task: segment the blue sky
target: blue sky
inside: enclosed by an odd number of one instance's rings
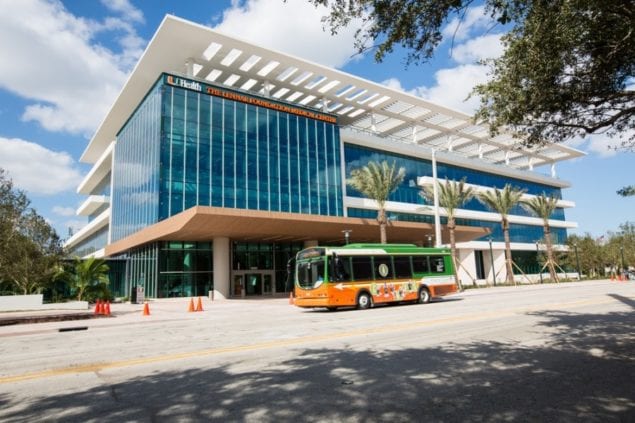
[[[87,222],[73,212],[84,199],[75,193],[76,185],[91,167],[78,161],[92,134],[120,90],[127,76],[163,18],[168,13],[209,26],[246,40],[344,70],[353,74],[414,93],[434,102],[469,113],[474,110],[477,99],[464,101],[474,84],[485,80],[487,70],[476,63],[478,59],[497,56],[501,51],[499,38],[504,28],[493,26],[479,7],[472,7],[457,30],[453,19],[447,23],[443,33],[454,34],[454,42],[444,41],[431,62],[405,68],[403,52],[397,51],[380,64],[374,63],[372,55],[356,56],[353,50],[353,28],[343,31],[335,38],[324,32],[320,20],[325,11],[316,9],[303,0],[186,1],[142,0],[4,0],[0,12],[0,117],[0,166],[8,171],[17,186],[27,192],[35,208],[65,237],[70,226],[76,230]],[[622,186],[635,183],[632,153],[616,153],[606,147],[611,142],[600,135],[589,139],[572,141],[572,145],[588,153],[585,157],[556,165],[558,177],[571,183],[572,187],[564,191],[563,197],[577,204],[566,212],[568,220],[577,221],[580,227],[570,233],[589,233],[598,236],[626,221],[635,221],[635,197],[621,198],[614,192]],[[537,172],[548,173],[548,169],[538,168]]]

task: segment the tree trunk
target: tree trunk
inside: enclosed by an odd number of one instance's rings
[[[380,243],[384,245],[387,241],[386,232],[386,215],[385,211],[383,207],[380,207],[378,211],[378,220],[380,228]]]
[[[456,245],[455,238],[455,221],[453,218],[448,220],[447,226],[449,231],[451,252],[452,257],[453,261],[453,271],[454,275],[455,283],[460,291],[463,289],[461,285],[460,281],[458,277],[458,265],[459,261],[457,255]]]
[[[512,264],[511,251],[510,241],[509,234],[509,223],[506,217],[502,217],[502,225],[504,237],[505,245],[505,254],[507,277],[507,284],[515,284]]]
[[[553,249],[551,237],[550,232],[550,228],[549,224],[545,221],[543,230],[544,232],[545,241],[547,253],[547,259],[548,267],[551,279],[555,282],[559,282],[555,268],[555,262],[553,258]]]

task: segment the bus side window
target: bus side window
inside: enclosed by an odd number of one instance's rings
[[[352,256],[352,265],[353,275],[356,281],[365,280],[373,280],[373,275],[372,262],[371,257],[367,256]]]
[[[434,257],[430,257],[430,259],[432,266],[431,272],[434,273],[445,273],[445,268],[444,257],[442,256],[432,256]]]
[[[420,256],[413,256],[413,269],[414,273],[430,273],[430,266],[428,260],[428,256],[424,256],[422,255]]]
[[[393,272],[391,260],[391,256],[374,256],[374,262],[375,280],[382,280],[389,279],[393,278]]]
[[[336,281],[346,282],[351,280],[351,264],[350,257],[343,256],[339,256],[333,261],[335,262],[334,267],[334,273]]]
[[[400,278],[412,278],[411,261],[411,256],[394,256],[393,259],[395,275],[395,278],[399,279]]]

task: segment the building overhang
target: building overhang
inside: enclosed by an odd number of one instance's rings
[[[164,240],[209,241],[217,237],[226,237],[240,241],[285,242],[316,240],[322,244],[341,243],[344,237],[343,230],[351,230],[350,238],[351,242],[378,242],[379,228],[375,219],[322,216],[303,214],[196,206],[156,224],[149,226],[130,236],[106,246],[105,252],[106,256],[116,255],[150,242]],[[388,225],[387,231],[389,242],[408,243],[423,243],[429,235],[434,235],[434,226],[426,223],[404,222],[391,221]],[[456,242],[466,242],[490,234],[487,228],[464,226],[457,226],[455,232]],[[442,243],[449,243],[449,233],[444,226],[442,233]]]
[[[583,152],[561,144],[547,144],[533,149],[523,147],[517,134],[506,132],[492,136],[487,125],[475,124],[471,116],[427,101],[420,97],[331,68],[287,54],[255,45],[221,33],[205,26],[167,15],[162,22],[82,156],[80,161],[94,163],[122,127],[162,72],[184,74],[189,79],[212,83],[261,95],[269,96],[273,99],[336,114],[340,125],[378,136],[396,144],[404,143],[447,151],[465,158],[524,170],[582,156]]]

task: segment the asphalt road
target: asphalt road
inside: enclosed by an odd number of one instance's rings
[[[0,421],[252,421],[256,422],[305,421],[559,421],[584,422],[635,421],[635,283],[598,282],[473,290],[431,304],[380,307],[364,311],[303,310],[288,305],[287,299],[205,302],[206,312],[186,313],[186,300],[153,302],[151,316],[141,317],[139,306],[113,306],[116,318],[82,322],[88,330],[57,332],[60,327],[81,326],[76,322],[38,324],[0,329]]]

